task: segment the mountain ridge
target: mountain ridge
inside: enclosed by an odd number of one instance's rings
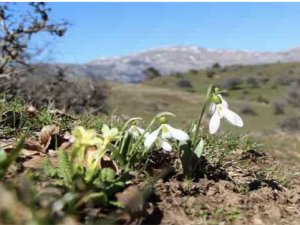
[[[171,47],[152,48],[152,49],[121,56],[96,59],[84,64],[72,64],[66,65],[71,72],[75,75],[83,74],[101,79],[115,81],[119,81],[127,83],[137,83],[145,80],[145,75],[144,71],[148,68],[152,67],[158,70],[163,75],[170,75],[179,72],[186,72],[193,69],[198,70],[205,69],[211,67],[213,64],[218,63],[222,66],[237,65],[249,65],[264,64],[280,62],[300,62],[300,47],[295,47],[287,50],[274,52],[268,51],[231,50],[227,49],[212,49],[194,46],[169,46]]]

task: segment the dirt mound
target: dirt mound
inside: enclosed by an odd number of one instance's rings
[[[251,150],[241,155],[239,164],[244,166],[231,165],[225,169],[228,178],[223,179],[224,174],[220,174],[222,179],[216,180],[205,177],[196,181],[188,180],[183,180],[179,177],[172,177],[165,180],[161,179],[156,183],[154,195],[148,200],[154,204],[153,213],[145,219],[144,224],[224,224],[300,224],[300,218],[299,212],[300,208],[300,180],[294,178],[289,185],[284,185],[279,180],[279,173],[277,178],[267,173],[263,174],[262,171],[266,168],[271,168],[274,164],[273,159],[266,155],[253,150]]]

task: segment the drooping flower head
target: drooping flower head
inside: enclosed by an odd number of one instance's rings
[[[145,130],[137,126],[135,121],[134,120],[131,124],[131,125],[128,130],[128,133],[132,135],[133,137],[133,138],[137,139],[139,136],[144,134],[144,132],[146,137],[148,135],[148,131],[146,134],[145,131]]]
[[[211,101],[210,111],[212,112],[212,116],[209,123],[209,131],[212,135],[213,134],[217,132],[220,126],[220,122],[222,118],[225,118],[231,124],[239,127],[243,127],[243,121],[240,116],[231,110],[229,109],[228,104],[225,100],[221,95],[222,94],[213,94]]]
[[[189,140],[189,136],[183,131],[179,129],[174,128],[170,125],[169,125],[167,120],[165,116],[159,117],[160,127],[148,135],[147,136],[144,143],[145,147],[149,149],[155,142],[157,145],[157,147],[161,147],[163,150],[167,151],[171,151],[172,147],[168,140],[172,140],[185,141]]]

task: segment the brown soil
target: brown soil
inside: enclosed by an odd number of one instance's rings
[[[185,180],[180,172],[181,168],[175,163],[171,165],[168,163],[176,161],[175,156],[167,154],[155,155],[151,158],[153,164],[154,172],[159,172],[160,168],[168,166],[170,170],[167,176],[156,181],[149,190],[149,176],[132,174],[133,180],[127,184],[128,188],[122,193],[116,195],[117,199],[133,204],[129,211],[121,211],[114,208],[86,208],[82,213],[84,218],[88,216],[93,217],[111,218],[114,222],[117,218],[118,224],[165,224],[170,225],[193,224],[197,225],[204,224],[253,224],[257,225],[268,224],[289,224],[293,225],[300,224],[300,180],[290,168],[284,168],[278,169],[277,164],[272,158],[265,154],[254,150],[238,151],[233,152],[222,168],[211,165],[203,158],[199,171],[199,176],[192,180]],[[23,165],[21,171],[35,169],[42,166],[44,154],[30,154],[26,153],[18,162]],[[147,196],[147,202],[143,201],[143,196]]]
[[[226,168],[227,178],[223,179],[223,173],[220,180],[215,175],[212,179],[205,177],[193,182],[189,181],[184,181],[176,176],[165,179],[161,179],[156,183],[154,195],[148,201],[152,203],[153,211],[144,221],[143,224],[166,224],[170,225],[193,224],[254,224],[258,225],[263,224],[300,224],[300,180],[294,177],[287,186],[283,186],[277,181],[272,179],[267,176],[263,177],[259,175],[259,171],[263,168],[270,168],[275,163],[272,158],[252,150],[241,156],[240,158],[244,163],[244,167],[240,167],[232,165]]]

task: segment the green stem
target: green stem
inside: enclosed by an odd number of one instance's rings
[[[199,133],[199,129],[204,115],[208,102],[208,99],[206,99],[202,108],[201,112],[197,121],[196,128],[193,138],[192,143],[193,146],[197,145],[196,144],[197,138]]]
[[[129,124],[130,126],[132,122],[138,120],[143,120],[142,118],[138,117],[134,117],[130,119],[124,124],[122,131],[121,129],[120,135],[122,135],[122,137],[125,133],[125,132],[129,126]],[[119,141],[116,141],[116,146],[118,145]]]

